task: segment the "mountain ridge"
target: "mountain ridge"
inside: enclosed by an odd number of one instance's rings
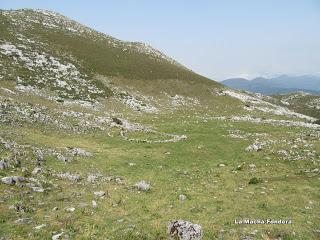
[[[37,32],[38,36],[42,36],[43,40],[47,41],[51,44],[55,44],[57,48],[64,46],[60,51],[66,51],[71,50],[77,53],[83,59],[89,60],[92,64],[86,67],[107,75],[114,76],[118,76],[120,72],[127,77],[150,79],[159,78],[184,78],[191,79],[210,80],[193,72],[155,49],[144,43],[122,41],[99,32],[94,31],[67,18],[62,15],[53,12],[40,10],[35,11],[29,9],[23,10],[3,11],[3,15],[11,15],[11,18],[15,18],[12,23],[16,29],[28,29],[32,35],[35,27],[41,25],[45,27],[37,29],[44,29],[46,32]],[[104,65],[109,66],[108,69],[101,65],[101,60],[96,58],[105,54],[109,56],[104,58]],[[94,43],[99,52],[92,52]],[[152,61],[146,62],[144,56],[149,56]],[[79,37],[76,39],[72,37],[75,33]],[[116,59],[117,61],[112,60],[108,62],[108,59]],[[35,13],[27,16],[28,13]],[[62,28],[68,31],[61,31]],[[24,21],[20,20],[24,17]],[[47,32],[45,29],[51,30]],[[92,45],[88,45],[89,41]],[[107,41],[108,45],[104,45]],[[85,51],[86,47],[89,50]],[[62,39],[61,35],[64,35]]]
[[[220,81],[220,83],[232,88],[265,94],[269,95],[276,94],[287,93],[301,91],[308,92],[314,94],[320,95],[320,77],[311,75],[292,76],[286,75],[282,75],[277,77],[271,78],[265,78],[261,77],[250,80],[243,78],[233,78]]]

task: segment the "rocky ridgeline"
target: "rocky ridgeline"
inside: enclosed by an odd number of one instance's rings
[[[298,113],[288,109],[288,108],[275,104],[276,100],[271,97],[267,96],[257,93],[252,93],[244,91],[227,90],[215,89],[211,89],[211,94],[218,96],[229,96],[237,99],[244,103],[243,109],[249,112],[254,112],[254,111],[266,113],[271,113],[271,114],[293,118],[303,119],[311,122],[316,120],[315,118]]]
[[[67,32],[71,33],[75,36],[79,36],[88,38],[95,41],[102,41],[107,43],[115,48],[121,49],[121,51],[125,52],[127,51],[144,54],[148,56],[153,59],[160,61],[166,61],[177,66],[184,67],[171,58],[147,44],[138,42],[130,42],[122,41],[100,32],[94,30],[69,19],[69,18],[57,13],[45,10],[26,10],[5,11],[1,11],[0,14],[4,15],[10,19],[12,25],[13,25],[17,28],[16,30],[24,31],[27,29],[31,29],[35,28],[40,27],[51,30],[60,30],[62,29]]]
[[[297,100],[302,98],[306,96],[310,96],[311,94],[305,92],[299,91],[301,92],[297,92],[292,94],[286,94],[280,95],[281,97],[281,101],[286,105],[290,105],[290,102],[293,100]]]
[[[75,22],[59,14],[50,11],[34,10],[26,10],[9,11],[1,11],[0,14],[4,15],[8,20],[9,27],[8,30],[14,38],[0,40],[0,55],[3,60],[1,63],[2,72],[0,74],[0,79],[10,80],[16,82],[16,89],[22,92],[34,94],[50,100],[65,102],[65,104],[78,104],[85,106],[92,107],[92,105],[98,105],[100,100],[114,95],[115,99],[134,110],[149,113],[157,113],[159,110],[149,98],[143,95],[130,94],[124,90],[114,91],[103,85],[97,83],[95,73],[89,73],[74,56],[58,52],[51,49],[49,43],[32,35],[28,34],[28,30],[33,30],[39,28],[52,31],[59,30],[65,31],[75,37],[79,36],[86,37],[91,40],[100,41],[124,52],[135,52],[160,61],[165,61],[183,68],[181,65],[148,45],[141,43],[124,42],[93,30]],[[184,96],[176,95],[172,97],[172,107],[183,106],[199,105],[199,100]]]
[[[310,101],[306,104],[307,106],[313,109],[320,110],[320,97],[316,99],[314,99]]]

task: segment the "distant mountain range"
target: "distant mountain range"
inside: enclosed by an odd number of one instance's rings
[[[261,93],[266,95],[270,95],[293,92],[302,91],[318,95],[320,95],[320,76],[305,75],[301,76],[294,76],[282,75],[277,77],[271,78],[267,78],[259,77],[252,80],[248,80],[243,78],[230,78],[220,82],[229,87],[236,89],[245,90],[253,92]]]

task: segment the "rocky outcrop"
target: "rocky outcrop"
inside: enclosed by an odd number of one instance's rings
[[[27,182],[27,179],[23,177],[17,176],[8,176],[10,177],[5,177],[1,178],[1,182],[8,185],[13,185],[25,182]]]
[[[149,191],[151,187],[150,184],[143,180],[141,181],[136,183],[135,186],[139,191],[143,191],[145,192]]]
[[[194,224],[190,222],[182,220],[177,220],[170,222],[168,225],[168,233],[170,237],[174,239],[185,240],[201,240],[203,236],[203,234],[201,226],[197,224]]]

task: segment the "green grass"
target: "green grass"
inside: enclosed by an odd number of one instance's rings
[[[297,98],[289,101],[290,105],[288,106],[287,107],[292,110],[306,115],[311,116],[315,118],[320,119],[320,110],[318,109],[312,108],[309,106],[311,101],[316,100],[320,98],[319,96],[311,95],[306,95],[304,96],[300,96]],[[294,94],[293,92],[293,94],[277,95],[276,95],[273,97],[281,101],[281,98],[287,97]]]
[[[26,37],[46,43],[50,46],[42,49],[52,55],[73,63],[98,87],[106,90],[106,99],[98,98],[103,106],[97,111],[76,106],[69,106],[37,96],[20,93],[13,95],[0,90],[3,97],[10,98],[19,103],[37,104],[49,108],[44,112],[55,119],[59,117],[58,112],[71,110],[89,113],[95,116],[111,116],[142,124],[160,133],[133,132],[128,134],[129,138],[156,140],[167,139],[162,133],[187,135],[187,140],[174,143],[142,143],[125,141],[120,135],[120,130],[92,131],[85,134],[77,134],[71,131],[58,129],[54,124],[28,123],[20,119],[9,124],[0,123],[0,136],[11,139],[20,144],[59,150],[68,147],[80,147],[95,154],[92,158],[75,158],[73,162],[67,164],[47,155],[43,168],[47,171],[35,177],[46,181],[43,185],[47,191],[43,193],[36,193],[27,188],[0,184],[0,239],[51,239],[52,235],[62,231],[73,239],[167,239],[166,228],[169,221],[179,219],[187,220],[202,225],[205,239],[240,239],[246,234],[255,239],[319,239],[320,188],[319,173],[305,171],[319,167],[320,144],[316,130],[292,127],[283,127],[245,122],[234,122],[227,120],[211,120],[215,116],[238,116],[248,114],[243,108],[243,103],[226,96],[213,96],[210,89],[222,86],[165,60],[153,59],[146,55],[132,50],[125,53],[120,48],[110,44],[96,32],[91,35],[75,35],[63,30],[48,30],[35,23],[25,30],[11,24],[7,17],[0,13],[0,28],[1,40],[16,43],[15,32],[22,32]],[[111,88],[117,88],[155,98],[150,102],[158,106],[161,112],[153,114],[133,111],[112,98]],[[17,75],[32,79],[32,73],[13,65],[11,59],[0,55],[0,61],[4,64],[3,73],[6,78],[0,81],[0,86],[14,90]],[[292,161],[282,159],[277,152],[284,149],[290,152],[293,140],[301,138],[299,154],[305,156],[306,144],[311,144],[316,152],[315,160],[308,159]],[[29,152],[22,158],[22,167],[0,170],[0,177],[15,175],[29,176],[36,164],[34,153]],[[235,225],[235,219],[292,219],[292,225]],[[202,104],[172,109],[169,97],[177,94],[198,98]],[[98,182],[94,184],[86,182],[87,175],[98,172],[106,176],[119,176],[125,181],[124,186],[115,182]],[[257,152],[245,152],[245,148],[258,138],[278,141]],[[81,175],[83,180],[76,182],[58,179],[51,175],[55,172],[68,172]],[[151,183],[150,192],[139,192],[132,186],[141,179]],[[249,135],[244,139],[235,139],[228,136],[230,130],[238,130]],[[254,116],[263,118],[286,119],[290,117],[276,116],[267,113],[249,112]],[[30,217],[32,221],[27,224],[18,225],[13,222],[22,217]],[[93,192],[102,190],[108,194],[104,199],[95,199]],[[25,206],[25,213],[16,213],[10,205]],[[65,124],[79,124],[79,118],[68,119]],[[1,149],[0,158],[6,158],[10,153]],[[69,213],[64,210],[69,207],[76,207],[75,212]],[[187,200],[179,201],[179,194],[187,195]],[[92,200],[97,200],[98,208],[92,208]],[[40,224],[47,224],[40,230],[33,229]],[[39,14],[26,10],[24,14]],[[0,116],[10,113],[0,110]],[[250,233],[259,230],[255,235]],[[34,81],[29,84],[38,85]]]
[[[25,236],[31,232],[34,239],[46,238],[54,231],[58,231],[63,228],[72,237],[78,239],[96,238],[127,239],[166,239],[166,223],[173,219],[187,219],[203,226],[206,240],[218,237],[221,229],[226,230],[225,236],[229,239],[237,239],[244,226],[233,224],[235,218],[291,218],[293,225],[274,226],[270,225],[247,225],[248,231],[256,229],[265,234],[269,231],[271,235],[284,234],[285,239],[316,239],[316,235],[311,229],[317,227],[319,207],[315,204],[312,209],[304,209],[310,200],[317,202],[319,198],[317,176],[302,175],[296,176],[297,169],[305,167],[309,163],[299,162],[286,162],[276,158],[268,151],[253,153],[245,153],[243,149],[253,141],[232,139],[222,136],[227,134],[227,130],[223,126],[223,122],[211,121],[207,123],[182,125],[177,123],[174,118],[162,130],[178,133],[186,133],[189,137],[187,141],[175,143],[154,144],[132,143],[127,142],[118,137],[111,138],[102,133],[74,136],[53,131],[44,133],[36,129],[20,128],[15,130],[21,134],[21,141],[53,147],[78,146],[95,153],[94,159],[78,159],[73,163],[65,164],[53,159],[48,159],[46,165],[48,169],[75,172],[84,176],[88,173],[99,171],[104,175],[114,175],[123,177],[126,183],[125,187],[114,183],[102,183],[98,185],[72,183],[61,180],[50,179],[51,190],[47,193],[37,194],[24,194],[19,189],[0,185],[1,191],[10,190],[27,204],[35,205],[37,211],[24,214],[34,219],[34,223],[17,228],[12,222],[18,217],[7,209],[13,200],[5,200],[1,206],[3,230],[0,234],[17,238]],[[276,138],[287,133],[285,128],[272,134],[274,127],[258,127],[254,129],[247,123],[233,123],[233,127],[249,132],[267,132]],[[94,190],[102,190],[109,193],[107,198],[98,201],[98,208],[93,210],[91,206],[81,209],[78,204],[84,202],[91,205]],[[141,179],[151,182],[152,188],[149,193],[140,193],[131,190],[131,186]],[[44,222],[48,224],[42,231],[36,231],[31,228]],[[262,182],[256,185],[247,184],[254,177],[262,178]],[[76,213],[67,213],[62,209],[76,205]],[[180,202],[178,198],[179,194],[187,194],[186,202]],[[231,172],[240,164],[244,164],[245,168],[235,173]],[[253,162],[257,168],[253,171],[246,166]],[[50,211],[55,205],[60,208],[57,212]],[[273,239],[263,237],[259,234],[257,239]],[[271,156],[271,160],[265,160],[264,156]],[[127,229],[132,225],[136,225],[133,230]],[[219,163],[224,163],[226,167],[219,167]],[[244,187],[242,191],[234,191],[240,187]],[[128,166],[132,162],[137,165]],[[43,201],[44,205],[36,205]],[[115,203],[119,204],[115,207],[111,206]],[[164,152],[171,152],[166,156]],[[123,222],[117,221],[124,218]],[[306,221],[312,222],[306,225]]]

